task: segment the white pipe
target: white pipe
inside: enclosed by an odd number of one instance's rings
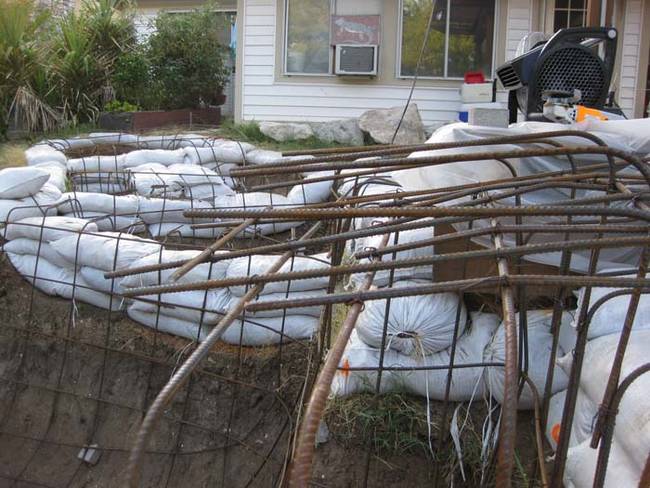
[[[607,0],[601,0],[600,24],[600,26],[606,26],[606,22],[607,20],[606,16],[607,12]]]

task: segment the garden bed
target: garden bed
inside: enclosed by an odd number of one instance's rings
[[[209,107],[200,109],[184,109],[164,111],[109,112],[105,112],[100,115],[98,122],[100,127],[107,130],[126,131],[138,131],[154,129],[173,126],[185,126],[192,127],[193,125],[214,126],[219,126],[221,119],[221,111],[220,107]]]

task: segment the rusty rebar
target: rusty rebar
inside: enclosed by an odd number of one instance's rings
[[[170,282],[175,282],[189,272],[195,267],[207,260],[213,253],[220,249],[230,241],[235,238],[249,226],[255,223],[256,219],[247,219],[209,246],[198,255],[187,262],[174,272],[170,277]]]
[[[171,293],[237,286],[265,284],[273,282],[288,281],[293,281],[337,275],[343,275],[374,271],[390,270],[434,265],[444,262],[461,261],[484,258],[492,258],[499,259],[515,256],[524,256],[528,254],[540,254],[561,251],[565,249],[593,249],[607,247],[618,248],[650,244],[650,236],[644,236],[578,240],[567,242],[563,241],[508,247],[501,247],[497,249],[485,249],[411,258],[407,259],[384,261],[376,261],[368,263],[327,267],[303,271],[293,271],[268,275],[261,275],[242,277],[237,277],[189,283],[177,283],[133,288],[122,292],[122,296],[131,298],[146,295],[165,293]]]
[[[313,209],[309,208],[257,210],[205,209],[193,210],[184,212],[184,216],[190,218],[271,218],[281,220],[295,221],[366,217],[385,218],[412,217],[416,218],[439,217],[480,217],[536,216],[597,215],[626,217],[650,222],[650,212],[641,211],[627,208],[587,207],[576,206],[572,207],[547,205],[488,208],[475,208],[466,206],[432,207],[418,207],[414,206],[394,207],[370,207],[342,209]]]
[[[540,140],[574,136],[584,138],[602,147],[606,147],[603,141],[596,136],[587,132],[571,130],[552,132],[543,132],[535,134],[524,134],[480,139],[469,141],[459,141],[414,145],[409,148],[411,152],[459,148],[521,143],[534,144]],[[396,148],[389,148],[377,151],[370,151],[336,155],[328,155],[312,158],[305,158],[292,161],[285,161],[267,164],[260,168],[249,168],[235,169],[231,171],[231,176],[239,177],[246,176],[258,176],[272,174],[267,171],[271,170],[292,168],[292,172],[300,171],[296,168],[327,162],[333,165],[337,162],[377,156],[388,156],[403,153],[403,145]],[[308,171],[317,171],[309,168]],[[384,161],[391,161],[389,158]]]
[[[300,428],[296,443],[295,455],[290,473],[289,487],[297,488],[308,488],[315,447],[315,438],[324,410],[334,376],[350,336],[355,326],[357,319],[363,308],[363,301],[357,301],[350,308],[335,340],[326,357],[325,362],[315,382]],[[359,290],[366,291],[371,287],[375,273],[370,271],[366,276]],[[379,247],[386,245],[390,235],[384,235]]]
[[[142,423],[130,454],[126,473],[128,484],[131,488],[138,488],[140,484],[140,478],[144,454],[154,428],[164,408],[171,400],[182,386],[189,378],[194,370],[205,357],[227,329],[244,310],[247,302],[255,298],[262,291],[262,286],[254,286],[234,305],[185,361],[160,391],[148,410]],[[283,255],[277,258],[267,272],[267,274],[275,273],[290,259],[293,253],[288,251]],[[315,233],[323,225],[319,222],[311,227],[302,237],[307,238]]]
[[[650,363],[646,363],[632,371],[617,387],[608,406],[611,415],[608,415],[607,423],[603,427],[602,437],[598,453],[597,464],[594,479],[594,488],[601,488],[604,486],[611,446],[613,440],[616,418],[620,403],[628,388],[642,375],[650,371]]]

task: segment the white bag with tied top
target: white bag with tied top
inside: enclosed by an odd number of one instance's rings
[[[373,300],[365,303],[365,307],[358,319],[356,328],[360,339],[369,345],[376,348],[384,347],[393,349],[407,355],[416,356],[435,353],[449,347],[453,342],[457,319],[458,319],[457,338],[463,333],[467,320],[467,312],[464,304],[456,293],[440,293],[442,294],[419,295],[394,298],[390,299],[388,315],[386,317],[387,300]],[[399,281],[393,288],[399,288],[423,285],[426,281]],[[386,339],[383,339],[384,325],[386,325]]]

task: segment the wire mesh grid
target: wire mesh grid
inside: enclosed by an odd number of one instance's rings
[[[351,188],[334,201],[304,206],[271,201],[263,205],[231,205],[223,207],[168,209],[168,202],[177,201],[163,193],[159,224],[172,211],[187,221],[190,229],[218,229],[218,240],[199,258],[163,262],[163,249],[204,249],[207,245],[195,235],[150,236],[161,242],[158,262],[126,270],[118,266],[119,241],[134,239],[127,234],[116,234],[112,267],[106,272],[108,305],[103,313],[74,301],[76,290],[93,287],[71,281],[73,301],[50,305],[50,299],[23,285],[7,291],[6,301],[19,301],[23,314],[2,329],[7,360],[1,380],[7,385],[0,430],[10,456],[5,461],[4,479],[19,486],[80,486],[92,480],[120,479],[133,485],[183,486],[187,481],[228,486],[308,485],[312,480],[315,441],[332,380],[356,322],[368,300],[385,300],[378,367],[375,375],[373,402],[379,401],[383,376],[401,368],[384,364],[391,302],[397,298],[447,292],[457,294],[461,300],[490,294],[505,322],[505,361],[456,364],[457,339],[450,344],[448,365],[403,368],[410,371],[443,371],[445,385],[432,452],[442,452],[451,442],[448,430],[454,404],[449,395],[455,371],[474,368],[504,367],[506,382],[490,474],[483,481],[509,487],[513,476],[518,397],[528,379],[527,309],[545,298],[552,308],[553,345],[545,385],[535,398],[537,477],[542,485],[561,486],[577,392],[590,318],[609,298],[630,293],[631,299],[595,435],[602,437],[595,484],[602,486],[618,401],[626,386],[648,369],[641,368],[618,385],[622,359],[640,296],[646,289],[648,169],[636,157],[607,147],[589,134],[570,132],[525,137],[499,138],[468,144],[441,144],[440,148],[476,146],[484,151],[417,158],[392,157],[432,146],[331,153],[266,166],[230,170],[234,179],[303,173],[302,187],[323,181],[352,182]],[[586,298],[577,313],[578,332],[556,459],[551,469],[543,462],[547,450],[540,436],[548,414],[562,311],[567,307],[571,289],[585,287]],[[401,191],[387,175],[392,170],[462,162],[500,161],[512,175],[501,180],[416,191]],[[216,342],[235,320],[244,320],[247,327],[265,327],[250,315],[264,311],[282,310],[279,345],[253,351],[239,343],[229,347]],[[169,284],[164,281],[162,271],[208,264],[208,279],[219,262],[236,257],[249,258],[247,272],[238,277]],[[311,343],[284,336],[286,313],[300,307],[323,307],[317,340]],[[159,317],[167,309],[192,313],[200,343],[172,338],[158,329]],[[570,169],[519,177],[512,160],[541,156],[565,157]],[[598,274],[602,251],[633,248],[639,262],[615,276]],[[135,298],[153,309],[150,331],[134,327],[112,304]],[[293,270],[296,252],[329,250],[331,267],[307,271]],[[328,278],[328,295],[291,298],[290,284],[314,277]],[[308,229],[293,226],[291,238],[274,239],[270,245],[254,226],[306,221],[317,222]],[[430,268],[431,283],[397,288],[395,272],[416,266]],[[220,311],[208,308],[208,293],[232,286],[245,287],[241,297]],[[361,484],[372,484],[373,471],[381,471],[371,437],[365,441]],[[568,198],[545,206],[530,204],[530,196],[546,188],[565,189]],[[89,225],[109,218],[113,230],[134,230],[116,228],[116,217],[139,219],[130,225],[152,224],[142,211],[119,213],[115,202],[112,216],[90,218]],[[343,264],[348,242],[371,236],[380,237],[379,246],[356,249],[354,264]],[[147,272],[157,274],[157,280],[129,290],[118,289],[117,279]],[[286,295],[277,301],[251,302],[264,287],[274,283],[286,284]],[[275,253],[276,262],[263,274],[251,273],[251,256]],[[559,253],[559,267],[532,266],[526,258],[546,253]],[[450,480],[433,454],[430,477],[437,486],[446,485]],[[596,286],[623,288],[589,306],[589,291]],[[368,273],[353,292],[340,291],[337,282],[359,273]],[[188,291],[203,291],[203,303],[198,306],[169,298]],[[416,229],[430,229],[430,238],[401,243],[401,233]],[[340,329],[334,331],[333,308],[337,304],[351,305]],[[402,259],[397,253],[428,247],[436,249],[428,256]],[[571,258],[583,252],[588,266],[580,273],[571,272]],[[257,191],[295,186],[294,179],[248,188]],[[95,468],[77,457],[82,453],[101,452],[102,460]],[[592,144],[576,147],[561,143],[567,136],[588,138]],[[83,205],[74,197],[67,202],[73,215],[83,215]],[[522,143],[525,148],[509,151],[488,148],[510,142]],[[77,269],[81,236],[94,234],[79,228],[73,269]],[[389,275],[381,288],[371,287],[380,271]],[[37,227],[41,243],[48,228],[45,217]],[[38,252],[32,275],[25,275],[34,285],[38,279]],[[385,186],[385,191],[367,195],[369,184]],[[331,169],[338,173],[313,178],[308,174]],[[594,158],[591,164],[575,164],[575,156]],[[492,240],[488,247],[475,245],[477,236]],[[453,337],[464,327],[457,312]],[[35,423],[32,402],[43,410]],[[555,237],[538,243],[532,238],[542,235]],[[245,246],[235,245],[244,234],[249,238]],[[218,315],[217,321],[204,322],[207,314]],[[379,159],[358,162],[359,156]],[[368,227],[358,219],[373,219]],[[227,256],[216,251],[231,248]]]

